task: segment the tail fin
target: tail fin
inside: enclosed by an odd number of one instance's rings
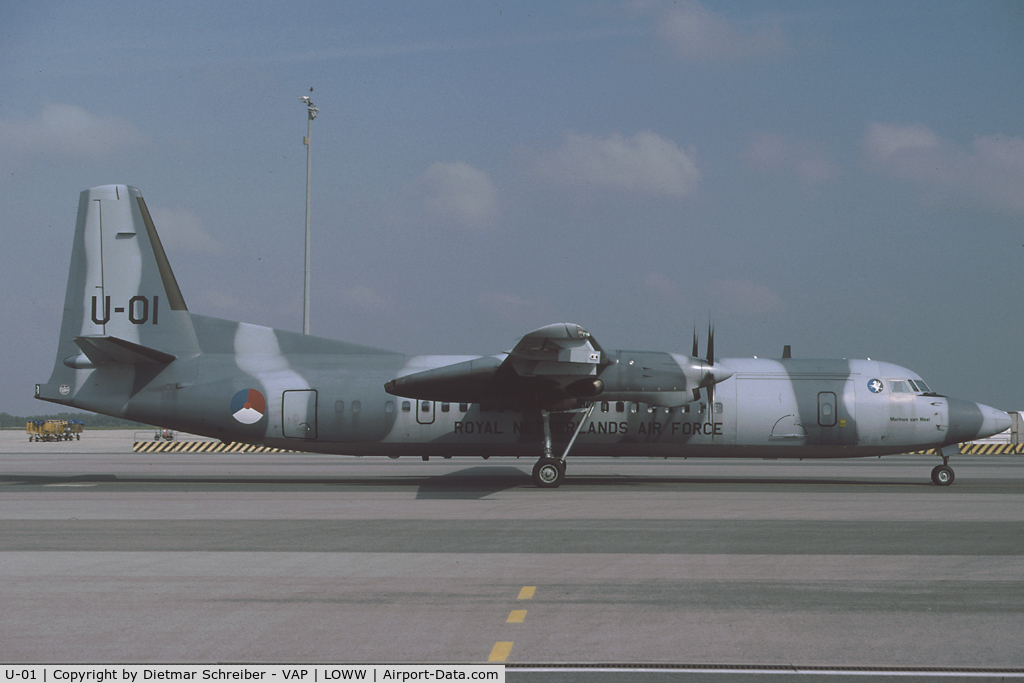
[[[81,192],[57,356],[49,383],[36,386],[36,398],[88,408],[96,402],[80,392],[89,384],[96,399],[101,394],[100,385],[111,388],[109,382],[88,382],[97,369],[118,377],[132,376],[128,393],[112,400],[127,401],[139,370],[152,377],[154,371],[178,358],[199,353],[192,321],[143,198],[136,188],[124,185],[106,185]],[[103,408],[109,408],[109,401],[103,400]]]

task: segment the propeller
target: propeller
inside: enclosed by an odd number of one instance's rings
[[[695,401],[700,400],[700,390],[705,388],[707,395],[707,421],[712,423],[715,400],[715,385],[719,382],[729,378],[733,373],[720,364],[716,365],[714,357],[714,324],[709,320],[708,329],[707,353],[704,359],[699,358],[698,338],[695,325],[691,357],[695,360],[693,368],[699,372],[699,379],[692,389],[693,396]]]

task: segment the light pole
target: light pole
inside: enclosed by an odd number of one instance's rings
[[[311,282],[310,275],[311,253],[310,209],[311,205],[311,122],[316,118],[318,110],[307,95],[298,98],[307,105],[308,116],[307,135],[303,141],[307,149],[306,190],[305,229],[305,258],[304,281],[303,320],[303,334],[309,335],[310,331],[310,310]]]

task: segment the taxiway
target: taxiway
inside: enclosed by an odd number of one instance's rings
[[[529,461],[433,460],[428,463],[299,454],[131,454],[131,432],[86,433],[80,443],[30,444],[17,432],[0,433],[0,660],[7,662],[482,662],[501,654],[510,666],[564,663],[965,668],[1021,670],[1024,666],[1024,464],[1023,456],[963,456],[952,461],[958,477],[950,488],[934,487],[927,476],[936,458],[923,455],[840,461],[570,460],[568,482],[557,491],[533,488]]]

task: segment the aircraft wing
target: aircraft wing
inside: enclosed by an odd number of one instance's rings
[[[611,361],[590,334],[580,326],[569,323],[557,323],[533,331],[524,336],[507,355],[484,357],[403,376],[386,383],[385,390],[393,395],[423,400],[474,403],[497,409],[554,408],[575,403],[578,399],[598,395],[604,387],[598,375]]]

